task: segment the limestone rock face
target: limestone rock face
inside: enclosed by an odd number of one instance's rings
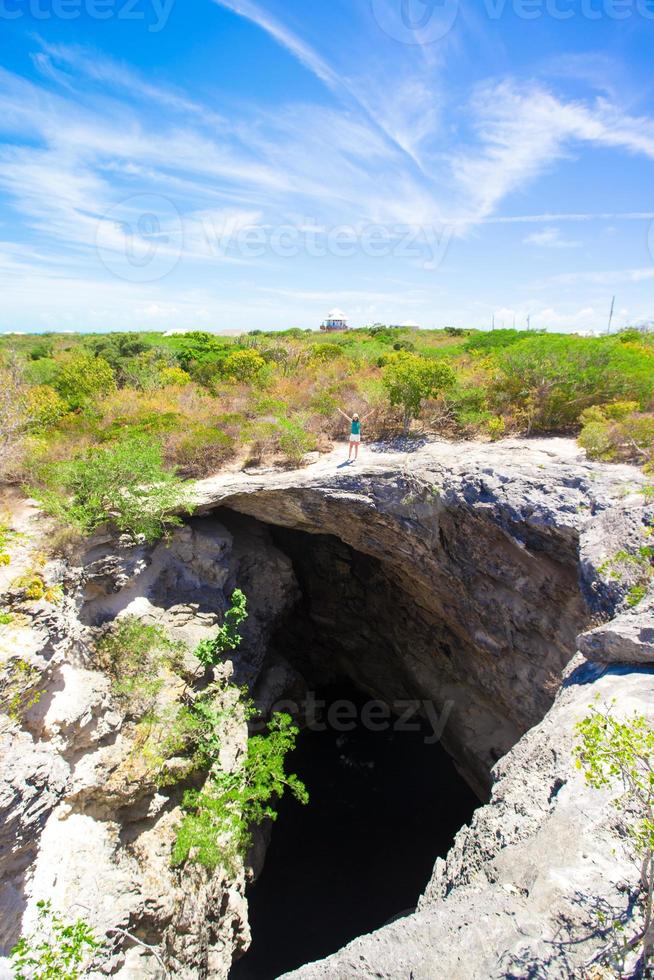
[[[223,667],[239,684],[248,683],[264,707],[331,670],[348,674],[361,688],[382,699],[424,699],[449,712],[443,742],[486,804],[462,830],[446,860],[439,860],[417,911],[294,975],[304,978],[479,978],[572,976],[601,943],[592,903],[614,916],[624,910],[637,873],[621,841],[615,841],[609,798],[586,787],[571,762],[574,727],[595,695],[617,698],[620,710],[653,711],[654,673],[650,667],[652,599],[627,612],[630,577],[615,578],[608,566],[621,549],[637,550],[654,511],[639,491],[641,476],[631,467],[589,464],[568,439],[489,444],[430,444],[411,454],[375,451],[351,468],[331,454],[301,471],[224,475],[197,484],[197,514],[167,542],[150,547],[97,538],[79,568],[53,563],[46,574],[65,588],[63,603],[31,602],[2,579],[16,621],[0,628],[0,683],[5,714],[0,717],[0,942],[3,954],[34,923],[36,900],[47,896],[65,917],[83,916],[110,942],[101,973],[126,979],[163,976],[154,948],[176,978],[226,977],[233,959],[249,945],[244,869],[170,869],[170,853],[180,815],[181,790],[156,787],[134,752],[134,732],[94,656],[94,639],[107,624],[126,614],[161,625],[191,649],[220,623],[234,587],[247,592],[250,612],[242,646]],[[236,766],[246,749],[247,727],[236,722],[222,732],[223,767]],[[259,867],[266,846],[261,834],[254,863]],[[279,648],[278,627],[283,623],[288,648]],[[574,656],[578,645],[595,664]]]
[[[227,977],[233,957],[249,945],[244,868],[237,863],[212,874],[192,865],[181,872],[171,868],[170,857],[180,816],[181,789],[159,790],[135,747],[134,733],[93,655],[96,629],[121,616],[133,614],[149,622],[165,625],[170,637],[193,645],[216,629],[236,583],[252,596],[247,641],[253,656],[262,658],[275,623],[295,600],[297,588],[289,560],[275,549],[261,529],[255,539],[243,536],[236,547],[231,533],[216,521],[207,520],[181,528],[170,541],[149,549],[100,539],[91,546],[85,568],[58,571],[67,596],[63,603],[27,602],[14,597],[15,624],[0,628],[0,676],[5,714],[0,715],[0,955],[6,955],[19,936],[34,926],[37,901],[46,896],[68,920],[83,916],[109,944],[100,971],[123,978],[162,977],[161,967],[147,946],[153,946],[176,978]],[[221,733],[221,764],[227,772],[239,764],[247,746],[247,725],[227,710]],[[0,977],[10,976],[8,962],[0,960]],[[168,685],[181,683],[171,675]]]
[[[604,565],[620,548],[642,545],[646,522],[653,509],[636,490],[643,479],[635,468],[589,464],[567,440],[535,440],[487,445],[430,444],[411,454],[371,453],[363,465],[341,466],[331,457],[301,472],[232,475],[201,480],[196,490],[200,514],[225,506],[270,524],[306,535],[294,551],[296,567],[305,570],[303,589],[311,591],[313,632],[307,647],[331,649],[341,669],[375,697],[433,701],[439,712],[451,711],[443,743],[482,799],[489,793],[491,767],[548,711],[560,684],[562,671],[576,651],[576,637],[596,616],[611,617],[625,597],[632,582],[616,580]],[[338,539],[313,545],[307,535]],[[361,555],[373,560],[365,567]]]
[[[654,592],[652,592],[634,608],[624,613],[609,623],[579,636],[578,647],[588,660],[603,663],[654,664]]]

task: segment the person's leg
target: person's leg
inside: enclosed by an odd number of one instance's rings
[[[355,445],[355,460],[358,459],[359,445],[361,444],[357,441],[354,445]]]
[[[352,458],[353,447],[353,443],[350,439],[349,444],[348,460]]]

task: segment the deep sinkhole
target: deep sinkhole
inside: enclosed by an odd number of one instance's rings
[[[358,718],[350,732],[337,731],[326,723],[324,731],[303,730],[287,767],[302,778],[310,794],[307,807],[286,796],[273,827],[262,874],[248,892],[249,912],[253,941],[250,950],[231,969],[230,980],[267,980],[338,950],[352,939],[376,929],[393,918],[413,910],[430,877],[436,857],[446,854],[458,829],[469,820],[479,802],[439,743],[433,743],[431,729],[423,724],[418,731],[398,731],[393,719],[385,731],[370,731],[360,719],[366,699],[345,680],[340,685],[316,692],[317,703],[326,702],[324,712],[337,701],[352,704]]]
[[[264,582],[263,595],[277,584],[260,578],[256,548],[271,547],[291,563],[295,594],[291,606],[268,639],[264,663],[247,660],[247,643],[235,661],[236,681],[249,684],[256,702],[272,707],[271,693],[294,704],[301,732],[286,767],[306,784],[311,801],[305,807],[288,795],[281,803],[267,840],[259,838],[256,880],[247,888],[252,946],[232,967],[231,980],[267,980],[334,953],[352,940],[414,910],[430,878],[437,857],[447,855],[455,835],[489,794],[491,767],[546,713],[587,613],[578,588],[578,554],[574,537],[558,531],[528,535],[522,544],[480,518],[442,513],[437,540],[429,539],[433,564],[412,576],[415,544],[392,532],[397,544],[390,554],[380,554],[374,522],[358,536],[364,551],[346,544],[347,520],[330,522],[334,534],[311,532],[287,524],[306,524],[300,512],[282,515],[286,527],[266,521],[266,500],[254,517],[221,507],[213,515],[232,532],[241,559],[232,584]],[[303,703],[307,695],[328,706],[338,701],[352,705],[351,728],[308,725]],[[389,722],[381,728],[365,723],[364,707],[374,702],[387,707]],[[411,717],[411,730],[398,729],[399,708],[408,700],[420,706]]]

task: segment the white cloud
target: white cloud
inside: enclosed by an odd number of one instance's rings
[[[584,143],[617,148],[654,158],[654,119],[623,114],[619,107],[602,98],[588,104],[577,101],[563,101],[536,83],[519,86],[511,80],[498,84],[482,87],[473,102],[473,116],[479,143],[455,152],[451,157],[453,174],[469,210],[471,222],[489,217],[508,195],[522,189],[535,178],[572,153],[577,144]]]
[[[575,248],[581,246],[581,242],[564,238],[561,234],[560,229],[553,227],[547,227],[540,231],[533,232],[523,239],[524,244],[531,244],[542,247],[553,248]]]

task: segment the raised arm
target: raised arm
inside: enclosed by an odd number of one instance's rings
[[[372,409],[362,417],[361,422],[365,421],[369,416],[373,414],[374,410],[375,409]]]
[[[339,408],[338,407],[338,412],[350,422],[352,422],[352,418],[350,417],[344,412]]]

